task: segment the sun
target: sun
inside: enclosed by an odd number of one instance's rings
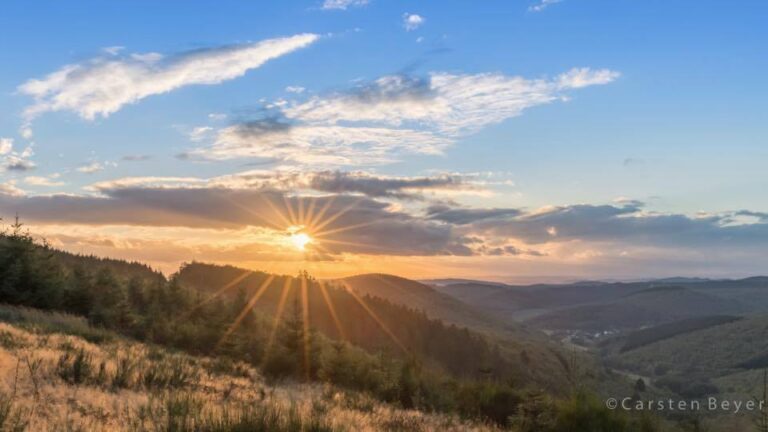
[[[298,232],[290,235],[290,241],[298,250],[303,251],[305,250],[306,246],[312,242],[312,238],[307,234],[302,232]]]

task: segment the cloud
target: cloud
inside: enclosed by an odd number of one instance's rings
[[[24,183],[32,186],[53,187],[62,186],[66,183],[59,181],[54,180],[59,176],[44,177],[37,176],[28,176],[24,178]]]
[[[474,208],[455,208],[445,205],[434,205],[427,208],[427,214],[430,219],[437,220],[457,225],[464,225],[486,220],[508,219],[508,218],[520,215],[522,211],[518,209],[506,208],[494,208],[490,209]]]
[[[76,169],[79,173],[89,174],[93,174],[97,172],[102,171],[106,168],[107,165],[114,165],[114,163],[103,163],[96,161],[91,162]]]
[[[31,145],[29,145],[21,151],[14,151],[14,140],[10,138],[0,138],[0,160],[3,170],[15,172],[24,172],[33,170],[37,166],[29,159],[35,154]]]
[[[206,139],[209,134],[213,131],[213,128],[209,126],[202,126],[193,128],[189,135],[190,140],[197,142]]]
[[[419,125],[432,129],[441,134],[452,136],[476,131],[484,127],[521,114],[525,109],[563,99],[563,92],[588,86],[606,84],[618,78],[620,73],[606,69],[574,68],[551,79],[527,79],[522,77],[497,74],[458,75],[446,73],[433,73],[423,79],[403,75],[385,76],[373,82],[360,85],[348,92],[334,94],[327,97],[312,97],[308,101],[285,109],[286,117],[311,123],[336,124],[343,121],[354,122],[374,122],[390,126]]]
[[[342,165],[380,164],[396,161],[405,154],[439,154],[458,138],[478,131],[485,127],[522,114],[526,109],[564,99],[568,91],[589,86],[607,84],[620,76],[617,72],[605,69],[574,68],[551,79],[530,79],[499,74],[458,75],[445,73],[433,73],[426,77],[402,75],[384,76],[372,82],[360,84],[348,91],[310,97],[304,101],[283,102],[269,106],[268,114],[254,120],[219,129],[212,145],[194,150],[190,154],[205,158],[224,159],[247,157],[269,158],[305,164]]]
[[[137,162],[146,161],[151,159],[151,155],[126,155],[122,157],[121,158],[122,161],[133,162]]]
[[[33,97],[36,101],[24,111],[28,119],[49,111],[73,111],[86,120],[92,120],[99,116],[106,117],[128,104],[135,103],[149,96],[166,93],[187,85],[207,85],[216,84],[242,76],[249,70],[256,68],[268,61],[309,45],[319,38],[314,34],[300,34],[295,36],[265,40],[260,42],[203,49],[167,56],[156,53],[136,54],[117,58],[113,57],[97,58],[84,63],[67,65],[43,78],[29,80],[19,87],[19,92]]]
[[[0,200],[4,196],[14,198],[24,196],[25,192],[17,187],[15,180],[11,180],[1,183],[0,184]]]
[[[289,93],[294,93],[298,94],[302,93],[306,90],[304,87],[298,86],[289,86],[285,88],[285,91]]]
[[[533,12],[540,12],[544,10],[548,7],[555,4],[559,3],[563,0],[539,0],[539,2],[533,5],[529,6],[528,11]]]
[[[324,171],[316,173],[309,179],[308,186],[313,190],[338,193],[351,192],[358,192],[370,197],[391,197],[403,199],[420,199],[425,191],[462,190],[472,187],[460,175],[445,175],[430,177],[400,177],[378,176],[363,172]]]
[[[403,16],[403,24],[404,28],[408,31],[412,31],[424,24],[425,20],[422,16],[415,14],[404,13]]]
[[[703,248],[748,247],[768,248],[768,221],[761,219],[754,223],[734,223],[734,216],[743,215],[743,211],[696,216],[647,212],[643,210],[643,204],[636,201],[631,201],[621,205],[594,205],[584,204],[546,208],[537,211],[521,212],[517,215],[501,219],[479,220],[467,229],[477,235],[498,238],[510,238],[530,244],[556,243],[577,241],[584,242],[603,242],[636,246],[670,247],[698,249]]]
[[[213,145],[209,147],[190,151],[190,155],[217,160],[250,157],[264,158],[295,162],[307,165],[342,166],[355,165],[371,165],[394,162],[394,154],[411,153],[439,154],[450,142],[445,139],[426,132],[414,130],[379,127],[348,127],[333,125],[282,125],[274,124],[270,121],[257,121],[231,126],[220,130]]]
[[[9,154],[13,149],[13,139],[7,138],[0,138],[0,156]]]
[[[285,235],[288,226],[306,223],[310,207],[319,221],[326,221],[326,225],[319,230],[328,233],[326,238],[321,236],[319,241],[330,254],[351,253],[401,255],[469,255],[473,253],[463,239],[454,235],[450,226],[422,220],[403,212],[392,210],[389,204],[367,198],[344,195],[316,197],[296,197],[277,191],[213,188],[121,188],[109,190],[101,189],[102,196],[74,196],[70,195],[24,196],[0,195],[0,213],[17,213],[26,220],[48,224],[125,225],[161,227],[183,227],[203,229],[241,229],[249,227],[269,228]],[[306,209],[302,218],[300,209]]]
[[[341,194],[354,194],[363,195],[373,198],[391,198],[403,200],[424,200],[427,194],[437,195],[444,194],[485,194],[485,189],[473,177],[457,174],[445,174],[418,177],[404,176],[385,176],[362,171],[349,172],[337,171],[319,171],[311,172],[292,170],[253,170],[234,174],[205,179],[193,177],[130,177],[100,182],[88,186],[86,190],[97,192],[136,187],[167,188],[214,188],[271,190],[298,193],[311,193],[315,192]]]
[[[368,4],[370,2],[367,0],[324,0],[322,5],[322,9],[327,10],[345,10],[350,7],[358,7],[363,6]]]

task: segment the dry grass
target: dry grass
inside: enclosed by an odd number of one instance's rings
[[[292,383],[268,385],[254,369],[246,364],[172,353],[104,334],[66,316],[51,316],[56,323],[63,322],[79,336],[55,333],[45,314],[33,317],[38,325],[30,325],[30,318],[0,322],[0,430],[125,431],[141,430],[146,431],[336,431],[491,431],[493,426],[465,422],[455,417],[394,408],[357,393],[347,393],[326,385],[303,385]],[[100,343],[88,342],[84,337]]]

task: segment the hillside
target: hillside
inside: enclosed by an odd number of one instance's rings
[[[763,276],[732,280],[715,280],[691,278],[672,278],[635,282],[583,282],[568,284],[504,285],[495,283],[465,282],[434,285],[434,289],[505,321],[522,321],[539,328],[605,330],[612,329],[631,329],[694,316],[715,315],[752,315],[768,313],[768,278]]]
[[[542,314],[528,321],[531,325],[546,329],[596,331],[633,329],[698,316],[705,316],[719,314],[739,314],[742,310],[737,301],[719,298],[702,291],[695,291],[689,288],[676,286],[660,286],[637,291],[613,301],[565,308]]]
[[[427,286],[400,278],[388,277],[375,280],[397,283],[366,284],[373,277],[361,277],[327,284],[312,280],[306,283],[306,300],[310,325],[324,335],[337,340],[346,340],[373,353],[383,349],[395,356],[409,357],[415,355],[427,363],[458,377],[480,378],[487,375],[510,378],[523,385],[543,386],[557,393],[558,383],[566,379],[567,371],[564,365],[564,354],[559,353],[559,348],[541,335],[534,337],[523,331],[512,333],[504,330],[505,337],[502,341],[493,335],[500,333],[498,329],[481,333],[457,326],[457,322],[474,322],[477,327],[488,331],[495,323],[491,320],[484,320],[481,316],[462,304],[433,291]],[[249,271],[232,267],[194,263],[183,267],[174,279],[181,285],[206,294],[219,291],[225,296],[233,297],[240,292],[247,298],[261,291],[259,299],[254,305],[255,309],[271,316],[278,313],[280,305],[300,294],[301,280],[285,276],[272,278],[268,273]],[[413,303],[427,307],[433,315],[418,307]],[[447,325],[438,317],[447,316]],[[454,317],[449,314],[452,310],[458,314]],[[292,291],[285,295],[287,285]],[[435,305],[426,304],[434,299]]]
[[[427,285],[411,280],[387,274],[365,274],[345,278],[337,281],[344,286],[354,289],[362,295],[380,297],[397,304],[402,304],[414,309],[423,311],[429,316],[453,324],[495,334],[504,337],[535,337],[537,334],[517,324],[507,324],[484,313],[447,294],[442,293]]]
[[[380,403],[368,396],[327,385],[312,385],[292,383],[270,383],[251,365],[219,358],[195,357],[135,342],[90,326],[82,318],[0,306],[0,426],[3,430],[174,431],[180,432],[205,431],[293,431],[408,430],[493,431],[497,428],[487,424],[462,420],[454,415],[428,414]],[[13,324],[6,322],[11,316]]]

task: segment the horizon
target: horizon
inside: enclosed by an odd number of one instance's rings
[[[645,2],[641,4],[587,3],[575,0],[430,4],[357,0],[305,0],[266,4],[223,3],[175,5],[144,1],[110,5],[40,1],[39,12],[30,15],[28,3],[7,2],[0,6],[0,58],[7,66],[0,73],[0,215],[6,223],[16,214],[37,235],[61,250],[143,262],[167,273],[192,260],[290,274],[304,269],[324,279],[367,273],[389,273],[412,279],[470,278],[497,281],[647,280],[674,277],[741,278],[762,273],[768,246],[768,203],[761,198],[768,183],[762,139],[768,130],[761,113],[766,112],[763,46],[768,5],[749,3],[726,8],[687,3]],[[41,37],[40,27],[57,38]]]

